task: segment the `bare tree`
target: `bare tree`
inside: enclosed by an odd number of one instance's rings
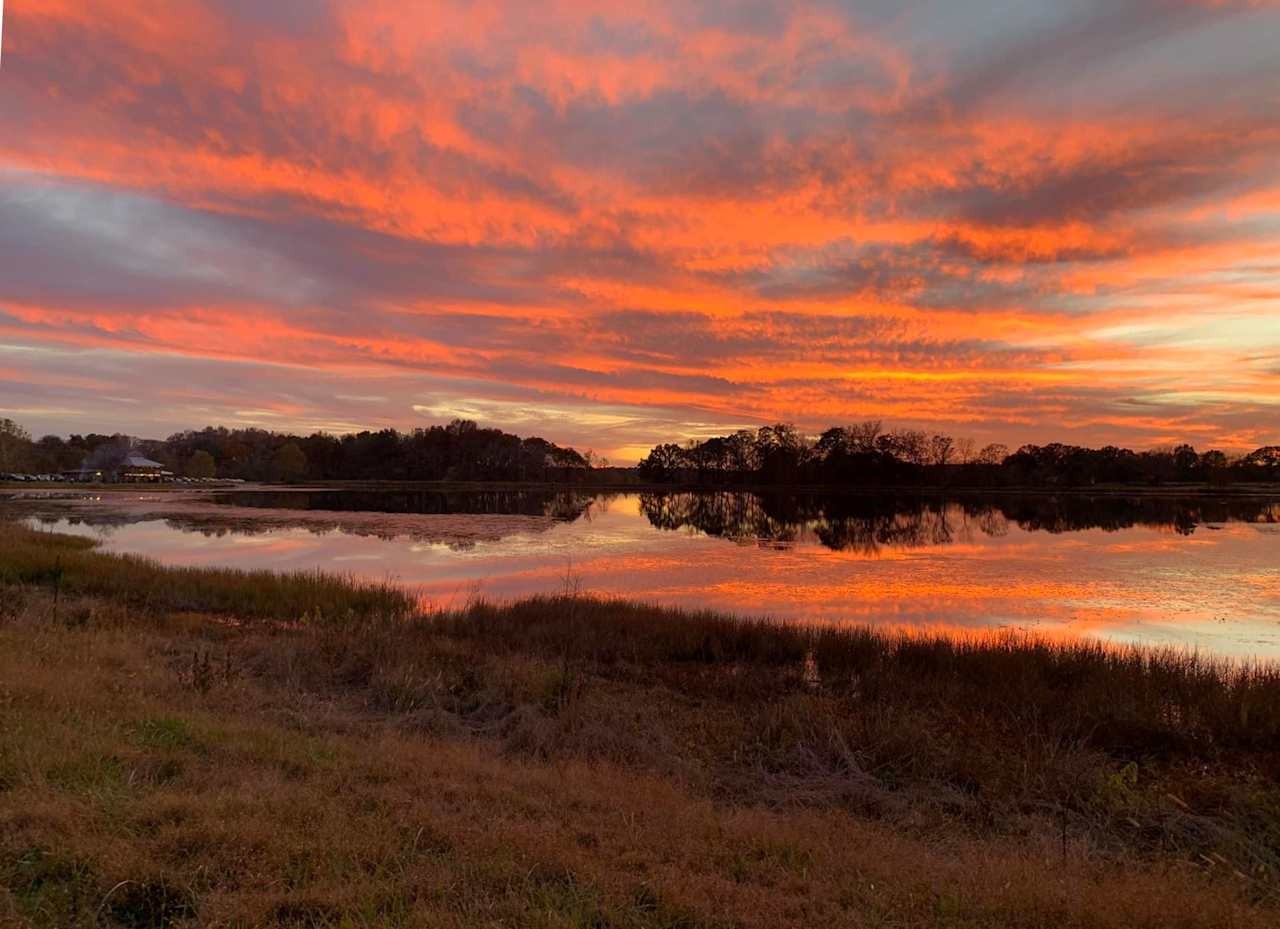
[[[997,443],[993,443],[984,447],[978,454],[977,459],[977,463],[984,465],[991,465],[993,466],[1002,464],[1009,455],[1009,448],[1003,444]]]
[[[850,426],[846,431],[851,446],[858,451],[866,452],[873,451],[877,445],[877,441],[882,433],[882,423],[878,420],[869,420],[862,423]]]
[[[954,450],[954,441],[950,436],[935,434],[929,438],[926,448],[927,463],[938,466],[944,466],[950,463]]]

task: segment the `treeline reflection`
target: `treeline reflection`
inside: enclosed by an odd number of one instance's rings
[[[1026,496],[959,500],[857,496],[774,495],[736,492],[712,493],[641,494],[639,508],[653,526],[666,530],[690,529],[747,544],[781,545],[814,539],[829,549],[873,554],[883,548],[908,548],[943,545],[1005,535],[1013,524],[1024,530],[1057,533],[1094,529],[1117,531],[1143,526],[1189,535],[1205,524],[1232,522],[1280,524],[1280,502],[1243,499],[1179,499],[1140,497]]]
[[[616,495],[564,491],[367,491],[260,492],[250,491],[214,495],[213,500],[220,505],[141,512],[98,511],[69,508],[47,511],[48,501],[33,502],[32,518],[51,529],[64,520],[68,525],[86,527],[106,538],[124,526],[161,520],[168,528],[209,538],[264,535],[283,530],[301,530],[319,537],[334,534],[447,546],[455,550],[469,550],[481,542],[499,542],[512,535],[547,532],[558,522],[574,522],[605,510]],[[468,517],[499,517],[494,519],[472,519]]]
[[[363,491],[344,490],[294,491],[249,491],[218,493],[212,499],[218,504],[258,509],[297,510],[351,513],[357,512],[426,515],[516,515],[545,517],[568,521],[580,518],[598,501],[606,501],[614,495],[568,490],[486,490],[470,491],[378,490]]]
[[[1014,495],[957,498],[700,491],[638,494],[640,516],[656,529],[694,531],[744,544],[783,547],[800,542],[816,542],[832,550],[874,554],[883,549],[939,546],[1007,535],[1012,526],[1029,531],[1060,533],[1093,529],[1117,531],[1146,526],[1187,536],[1210,525],[1236,522],[1280,526],[1280,501],[1254,498],[1179,498],[1146,496]],[[499,542],[512,535],[546,532],[558,523],[591,520],[606,513],[622,494],[524,490],[464,492],[250,492],[219,495],[221,505],[137,513],[50,507],[49,501],[32,502],[29,516],[51,527],[61,520],[88,527],[105,536],[126,525],[160,519],[170,528],[207,537],[254,536],[296,528],[319,536],[336,532],[391,541],[402,538],[465,550],[480,542]],[[507,519],[467,519],[472,516],[511,517]]]

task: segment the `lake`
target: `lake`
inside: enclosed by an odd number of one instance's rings
[[[272,489],[206,493],[19,494],[5,504],[35,525],[100,538],[107,550],[148,555],[167,563],[289,570],[318,568],[405,583],[438,605],[460,604],[473,597],[505,598],[571,589],[661,603],[820,622],[853,622],[959,631],[1013,628],[1049,635],[1190,646],[1224,655],[1280,657],[1280,501],[1262,499],[1023,495],[946,499],[890,496],[723,493],[614,494],[568,491],[373,491]]]

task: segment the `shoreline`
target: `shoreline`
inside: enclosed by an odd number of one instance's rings
[[[456,492],[525,491],[656,494],[671,493],[744,493],[807,496],[889,496],[904,497],[991,496],[1177,497],[1280,498],[1280,483],[1257,483],[1216,486],[1205,484],[1173,484],[1157,486],[1112,484],[1083,487],[1053,487],[1031,486],[989,487],[974,485],[901,485],[865,486],[671,483],[494,481],[429,481],[365,480],[357,481],[316,481],[301,483],[248,482],[240,484],[196,486],[172,484],[87,484],[56,482],[0,482],[0,493],[27,491],[63,491],[69,493],[177,493],[197,494],[251,492],[356,491]]]

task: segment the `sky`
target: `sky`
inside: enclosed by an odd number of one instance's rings
[[[119,430],[150,438],[209,424],[301,431],[425,426],[461,417],[635,462],[650,446],[787,420],[806,430],[869,419],[1008,444],[1057,441],[1142,448],[1178,442],[1242,451],[1280,439],[1280,1],[1068,0],[893,2],[886,0],[676,0],[404,3],[400,0],[7,0],[0,65],[0,412],[37,434]]]

